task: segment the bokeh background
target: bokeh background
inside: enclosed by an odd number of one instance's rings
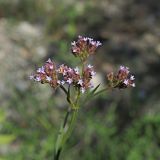
[[[160,0],[69,0],[0,0],[0,160],[47,160],[52,159],[55,140],[58,133],[59,127],[64,117],[67,105],[61,98],[65,96],[59,91],[54,92],[49,86],[37,84],[28,80],[28,76],[34,71],[36,67],[41,65],[50,57],[60,63],[64,63],[75,66],[77,62],[73,55],[70,52],[70,42],[76,39],[77,35],[89,36],[101,41],[103,45],[91,61],[95,66],[97,74],[97,81],[105,82],[105,76],[107,72],[114,70],[120,65],[127,65],[136,76],[136,88],[124,90],[116,90],[100,96],[82,108],[75,130],[64,150],[61,159],[68,160],[160,160],[160,52]]]

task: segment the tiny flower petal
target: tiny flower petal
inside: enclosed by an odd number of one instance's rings
[[[79,82],[76,84],[78,84],[82,86],[83,84],[83,80],[81,79],[77,81]]]
[[[45,62],[52,63],[51,59],[50,58]]]
[[[101,46],[103,44],[99,41],[96,42],[96,47]]]
[[[86,41],[89,39],[86,37],[84,37],[83,40]]]
[[[133,87],[135,87],[135,83],[134,83],[130,85]]]
[[[72,46],[76,45],[76,43],[74,40],[72,43],[71,41],[71,45],[74,45]]]
[[[59,80],[56,82],[59,84],[61,84],[61,81]]]
[[[71,67],[70,69],[69,67],[68,72],[72,72],[73,71]]]
[[[91,69],[92,67],[93,69],[93,66],[89,64],[87,67]]]
[[[132,75],[131,74],[130,80],[135,80],[135,77]]]
[[[46,75],[46,80],[50,82],[52,79],[51,77],[47,76]]]
[[[120,70],[124,70],[126,68],[124,66],[120,66]]]
[[[62,79],[61,84],[64,85],[65,83],[64,79],[63,81]]]
[[[67,79],[69,80],[65,81],[69,84],[70,84],[74,81],[70,78]]]
[[[125,79],[123,83],[126,85],[128,85],[128,79]]]
[[[39,82],[40,80],[41,82],[41,78],[39,76],[35,78],[35,81]]]
[[[38,74],[39,73],[41,73],[45,74],[44,67],[42,65],[42,67],[37,69]]]
[[[91,70],[91,75],[94,76],[96,75],[96,72],[92,71]]]

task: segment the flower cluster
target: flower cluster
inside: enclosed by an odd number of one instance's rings
[[[78,36],[78,40],[71,43],[71,46],[72,52],[75,56],[80,58],[82,62],[81,71],[78,67],[74,68],[68,67],[69,66],[63,64],[56,68],[56,64],[50,59],[40,68],[37,69],[36,73],[30,76],[30,80],[31,79],[35,81],[43,83],[41,84],[48,83],[52,88],[56,89],[59,85],[60,86],[66,85],[71,86],[71,85],[78,89],[83,93],[90,88],[94,87],[91,81],[95,73],[93,69],[93,66],[90,65],[86,66],[86,61],[89,55],[90,55],[94,54],[96,50],[101,44],[99,41],[95,41],[91,38],[86,37]],[[134,79],[135,79],[133,75],[130,74],[129,69],[130,68],[121,65],[117,73],[110,72],[107,76],[107,78],[109,82],[109,86],[113,88],[122,88],[135,87]]]
[[[107,75],[107,78],[109,82],[109,86],[113,87],[114,88],[119,88],[119,89],[131,87],[135,87],[135,85],[134,80],[135,80],[134,76],[130,74],[129,68],[124,66],[120,66],[120,67],[117,73],[115,74],[112,72]]]
[[[72,48],[71,46],[72,53],[77,57],[80,57],[81,60],[84,61],[86,60],[88,56],[94,54],[98,46],[99,47],[101,45],[102,45],[99,41],[95,41],[91,38],[86,37],[78,36],[78,40],[71,43]]]
[[[94,72],[93,67],[94,66],[89,65],[82,70],[82,73],[79,72],[79,68],[78,67],[74,68],[68,67],[68,66],[63,64],[61,65],[56,69],[56,66],[54,62],[49,59],[45,64],[45,65],[40,68],[37,69],[36,73],[30,76],[30,79],[32,79],[35,81],[43,83],[41,84],[48,83],[49,83],[51,87],[56,88],[61,85],[66,85],[64,84],[72,85],[75,87],[79,88],[83,94],[87,89],[94,87],[92,86],[91,80],[96,73]]]
[[[62,80],[58,82],[62,83],[60,84],[68,83],[70,85],[72,84],[74,86],[80,88],[81,92],[83,93],[88,89],[93,87],[92,82],[91,84],[91,80],[96,73],[94,72],[93,67],[94,66],[89,65],[83,69],[82,73],[79,72],[79,68],[77,67],[73,69],[63,64],[62,64],[57,71],[58,71],[59,74],[62,74]]]
[[[31,79],[36,80],[34,81],[41,82],[42,84],[46,83],[49,83],[51,87],[56,88],[59,84],[57,83],[58,79],[57,73],[56,70],[56,66],[54,62],[52,61],[50,60],[52,59],[48,59],[48,61],[46,61],[45,65],[40,68],[37,69],[36,73],[31,75],[30,78]]]

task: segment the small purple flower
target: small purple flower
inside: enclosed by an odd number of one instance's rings
[[[61,85],[64,85],[65,83],[65,81],[63,79],[62,81],[58,80],[57,83]]]
[[[42,67],[37,69],[38,74],[39,73],[41,73],[45,74],[45,70],[43,66]]]
[[[91,69],[92,67],[93,69],[93,66],[89,64],[87,67]]]
[[[52,63],[51,59],[50,58],[45,62],[49,63]]]
[[[131,86],[134,87],[135,87],[135,83],[132,83]]]
[[[120,66],[119,70],[120,72],[124,72],[128,74],[129,72],[129,68],[124,66]]]
[[[130,84],[129,83],[128,79],[125,79],[123,83],[126,85]]]
[[[79,82],[76,84],[78,84],[82,86],[83,84],[83,80],[81,79],[77,81]]]
[[[92,71],[91,70],[91,75],[94,76],[96,75],[96,72]]]
[[[86,41],[89,39],[86,37],[84,37],[83,40]]]
[[[130,80],[133,80],[131,81],[135,80],[135,77],[133,75],[131,75]]]
[[[35,79],[35,81],[40,82],[41,81],[41,77],[39,76],[38,75]]]
[[[55,67],[51,64],[49,67],[51,70]]]
[[[72,43],[71,41],[71,45],[74,45],[72,46],[76,45],[76,43],[74,40]]]
[[[72,68],[68,68],[68,72],[72,72],[73,71]]]
[[[96,44],[97,47],[102,45],[103,44],[99,41],[97,41]]]
[[[62,79],[61,84],[64,85],[65,83],[64,79],[63,81]]]
[[[46,79],[49,83],[52,79],[52,78],[48,76],[46,76]]]
[[[65,81],[69,84],[70,84],[74,81],[70,78],[67,79],[69,80]]]

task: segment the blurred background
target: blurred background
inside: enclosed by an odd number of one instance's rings
[[[65,148],[62,154],[62,160],[160,160],[160,76],[159,72],[160,66],[160,4],[159,0],[66,0],[0,0],[0,160],[47,160],[52,159],[54,146],[58,131],[66,110],[67,104],[62,101],[63,94],[58,90],[55,92],[51,90],[49,86],[37,84],[28,80],[28,76],[33,72],[37,66],[40,66],[50,57],[60,63],[76,65],[77,61],[70,52],[70,44],[78,35],[89,36],[101,41],[103,45],[98,51],[94,58],[91,59],[91,64],[94,64],[97,74],[97,79],[105,83],[105,76],[107,72],[114,70],[120,65],[128,66],[135,75],[136,79],[136,88],[124,90],[116,90],[98,97],[93,101],[84,106],[80,112],[79,119],[73,134]]]

